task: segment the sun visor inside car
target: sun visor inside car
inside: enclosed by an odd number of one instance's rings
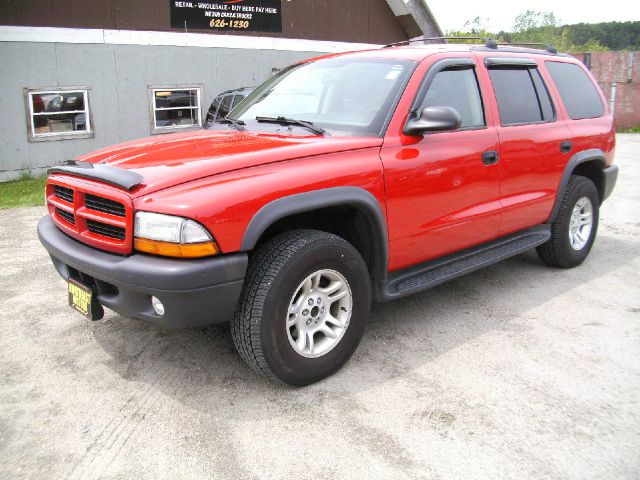
[[[55,166],[48,169],[47,175],[58,173],[66,174],[98,180],[130,191],[136,186],[143,183],[144,177],[136,172],[104,164],[97,164],[86,162],[81,162],[73,160],[69,160],[59,166]]]

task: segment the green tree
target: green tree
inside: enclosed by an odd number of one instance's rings
[[[604,32],[607,28],[586,28],[594,25],[580,24],[576,26],[561,26],[560,22],[552,12],[544,12],[529,10],[516,16],[512,32],[490,32],[484,25],[482,19],[478,17],[465,23],[462,31],[448,31],[446,36],[469,36],[494,38],[501,43],[537,43],[554,46],[560,51],[574,53],[588,51],[600,51],[609,49],[602,42],[598,32]],[[629,34],[621,42],[633,41],[633,35]],[[640,22],[626,22],[630,23],[640,23]],[[594,24],[598,25],[609,25],[607,24]],[[575,31],[574,27],[579,27]]]

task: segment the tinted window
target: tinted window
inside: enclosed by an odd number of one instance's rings
[[[485,124],[482,102],[474,70],[472,69],[466,69],[464,70],[443,70],[436,75],[427,92],[420,108],[421,109],[430,106],[448,106],[457,110],[462,119],[461,128],[470,128],[484,126]]]
[[[491,68],[489,71],[497,101],[502,125],[535,123],[553,120],[553,111],[548,93],[537,69],[514,67],[502,67],[500,68]]]
[[[242,95],[235,95],[232,102],[231,109],[232,109],[244,99],[244,96]]]
[[[560,95],[570,117],[575,120],[580,119],[598,117],[604,115],[604,107],[599,94],[595,86],[583,70],[577,65],[568,63],[556,62],[546,62],[546,67],[558,89]]]
[[[233,97],[232,95],[228,95],[223,98],[217,117],[222,118],[226,117],[229,113],[231,109],[231,105]]]
[[[212,103],[210,106],[206,116],[205,123],[210,125],[213,121],[215,117],[216,112],[220,104],[220,99],[216,98]]]

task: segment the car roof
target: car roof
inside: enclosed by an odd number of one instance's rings
[[[419,45],[412,44],[408,45],[389,46],[377,49],[355,51],[335,54],[331,54],[311,59],[309,61],[317,60],[321,58],[328,58],[342,56],[352,56],[358,58],[375,58],[404,59],[417,61],[421,61],[431,55],[438,53],[490,52],[494,56],[499,56],[503,54],[511,54],[516,53],[526,55],[540,55],[571,60],[575,59],[569,55],[558,53],[554,53],[547,50],[507,45],[502,45],[495,47],[490,47],[480,44],[448,43],[429,44]]]

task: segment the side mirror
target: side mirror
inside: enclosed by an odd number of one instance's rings
[[[404,129],[404,134],[414,136],[421,135],[427,132],[449,131],[458,129],[461,125],[462,120],[460,115],[454,108],[446,106],[431,106],[423,109],[418,116],[412,115],[408,120]]]

